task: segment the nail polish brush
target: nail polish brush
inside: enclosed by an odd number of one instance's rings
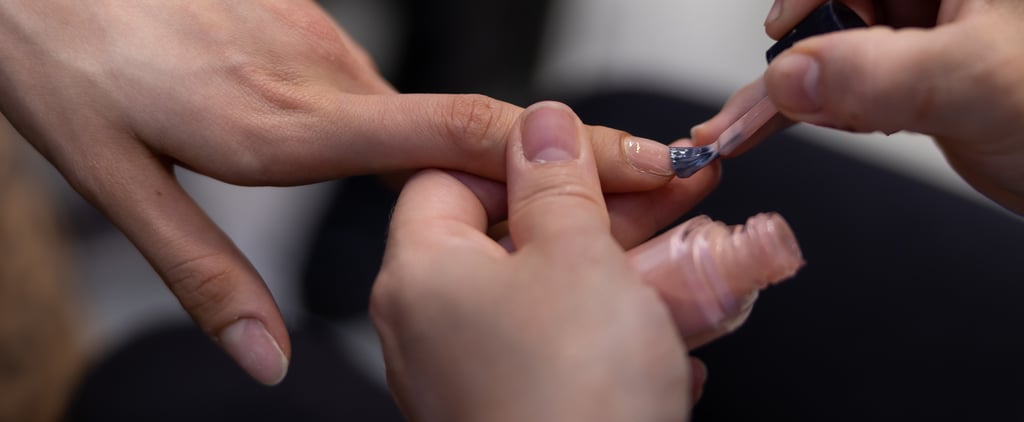
[[[690,147],[670,147],[671,166],[679,178],[690,177],[722,155],[726,155],[734,151],[752,138],[753,134],[778,114],[778,110],[766,95],[735,122],[728,127],[714,142],[708,145]],[[771,47],[766,53],[768,64],[777,56],[803,39],[827,33],[868,26],[854,11],[841,2],[832,0],[819,7]]]

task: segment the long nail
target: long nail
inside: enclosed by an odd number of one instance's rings
[[[669,150],[667,146],[659,142],[642,138],[628,136],[622,139],[621,144],[621,151],[626,162],[634,169],[642,173],[660,176],[670,176],[674,175],[669,157]]]
[[[243,318],[223,329],[218,337],[218,341],[227,353],[251,376],[258,381],[266,385],[276,385],[283,380],[288,370],[289,362],[276,341],[270,334],[259,320],[248,318]]]

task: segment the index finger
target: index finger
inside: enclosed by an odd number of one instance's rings
[[[353,148],[368,149],[365,153],[345,154],[346,157],[358,157],[353,166],[372,165],[368,172],[379,172],[380,168],[391,169],[435,167],[461,171],[498,180],[506,178],[505,158],[506,146],[523,110],[519,107],[480,95],[401,94],[366,97],[360,107],[338,107],[333,110],[345,110],[344,115],[328,119],[337,130],[329,135],[336,137],[350,137],[361,141],[352,144]],[[655,141],[632,136],[624,132],[606,128],[593,127],[593,148],[605,191],[628,192],[654,189],[667,183],[673,175],[668,163],[668,148]],[[331,157],[330,151],[323,151],[323,157]]]
[[[692,139],[695,145],[706,145],[712,143],[728,129],[731,125],[735,123],[756,104],[767,96],[764,78],[762,77],[742,88],[732,95],[719,112],[709,120],[694,127],[691,131]],[[724,155],[728,157],[739,156],[771,135],[791,126],[793,122],[779,113],[751,134],[750,138],[742,143],[737,149]]]
[[[245,185],[293,185],[334,179],[345,176],[431,168],[460,171],[498,180],[506,178],[505,157],[507,141],[522,111],[520,107],[478,94],[403,94],[357,95],[325,90],[323,103],[296,115],[292,113],[261,120],[255,129],[246,129],[244,137],[208,143],[204,149],[184,148],[162,151],[197,171],[230,183]],[[667,147],[656,141],[633,136],[625,132],[603,127],[588,127],[605,190],[609,192],[631,192],[655,189],[668,183],[674,175],[669,163]]]

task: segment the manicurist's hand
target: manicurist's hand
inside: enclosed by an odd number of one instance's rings
[[[884,131],[910,130],[935,136],[953,167],[975,188],[1009,208],[1024,213],[1024,117],[1024,10],[1017,1],[960,0],[956,1],[919,1],[849,2],[869,22],[885,25],[866,30],[828,35],[801,43],[775,61],[765,75],[769,95],[786,115],[796,120],[859,131]],[[822,2],[803,0],[779,0],[775,17],[766,24],[771,36],[781,36],[786,28]]]
[[[272,385],[285,375],[291,351],[285,326],[272,297],[245,257],[178,185],[172,170],[177,165],[231,183],[246,185],[295,185],[356,174],[428,167],[453,169],[499,180],[505,178],[505,146],[522,109],[484,96],[399,95],[381,78],[367,54],[310,0],[187,1],[153,0],[132,1],[4,0],[0,10],[0,110],[37,149],[56,166],[75,189],[104,212],[134,242],[197,323],[257,380]],[[709,191],[714,177],[687,184],[670,183],[665,146],[606,128],[580,126],[593,145],[584,148],[596,161],[604,191],[632,197],[625,205],[614,207],[612,220],[638,218],[630,227],[616,229],[623,241],[637,243]],[[657,213],[641,214],[654,203],[660,206]]]
[[[406,416],[419,421],[521,420],[654,421],[685,420],[690,406],[691,368],[684,345],[664,304],[629,262],[622,246],[609,229],[610,219],[599,183],[594,151],[581,124],[567,107],[553,103],[542,103],[529,108],[512,128],[507,159],[507,205],[503,198],[504,188],[476,177],[433,170],[420,173],[408,182],[394,211],[384,263],[372,295],[371,314],[382,340],[390,386]],[[497,210],[507,206],[513,253],[491,238],[486,231]],[[700,379],[702,366],[694,364]]]
[[[763,88],[784,115],[793,120],[859,132],[892,132],[907,130],[934,136],[953,168],[972,186],[1011,210],[1024,214],[1024,108],[1024,9],[1016,0],[879,1],[853,0],[844,2],[875,27],[847,31],[806,39],[775,59],[762,80],[739,92],[721,114],[734,114],[750,101],[750,93]],[[765,25],[772,38],[780,38],[824,0],[776,0]],[[704,126],[714,132],[729,119],[720,115]]]

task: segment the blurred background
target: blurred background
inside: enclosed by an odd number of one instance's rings
[[[1024,347],[1006,331],[1023,317],[1015,315],[1024,273],[1016,263],[1024,225],[970,189],[952,172],[929,139],[914,134],[858,135],[800,126],[725,167],[723,186],[701,211],[735,224],[754,212],[780,210],[790,219],[807,252],[810,265],[794,282],[764,296],[746,329],[703,352],[711,370],[706,399],[697,409],[696,420],[841,420],[962,417],[985,409],[997,416],[1024,416],[1019,407],[1002,401],[998,392],[1021,388],[1024,364],[1009,358]],[[238,188],[181,170],[180,178],[192,195],[250,259],[268,283],[295,335],[294,365],[288,380],[275,390],[254,386],[191,326],[190,320],[134,247],[7,128],[0,135],[52,197],[68,247],[66,278],[74,334],[73,355],[63,376],[74,387],[52,393],[57,401],[70,394],[69,420],[205,419],[398,420],[388,400],[375,335],[365,315],[365,302],[375,271],[393,193],[366,177],[295,188]],[[325,0],[320,3],[375,57],[383,73],[404,92],[480,92],[524,106],[542,99],[564,100],[578,109],[585,122],[618,127],[667,142],[688,135],[688,128],[710,117],[733,91],[759,76],[765,67],[764,52],[771,43],[761,25],[772,2],[741,0],[605,0],[505,1]],[[977,400],[962,390],[975,385]],[[17,205],[4,197],[3,208]]]

